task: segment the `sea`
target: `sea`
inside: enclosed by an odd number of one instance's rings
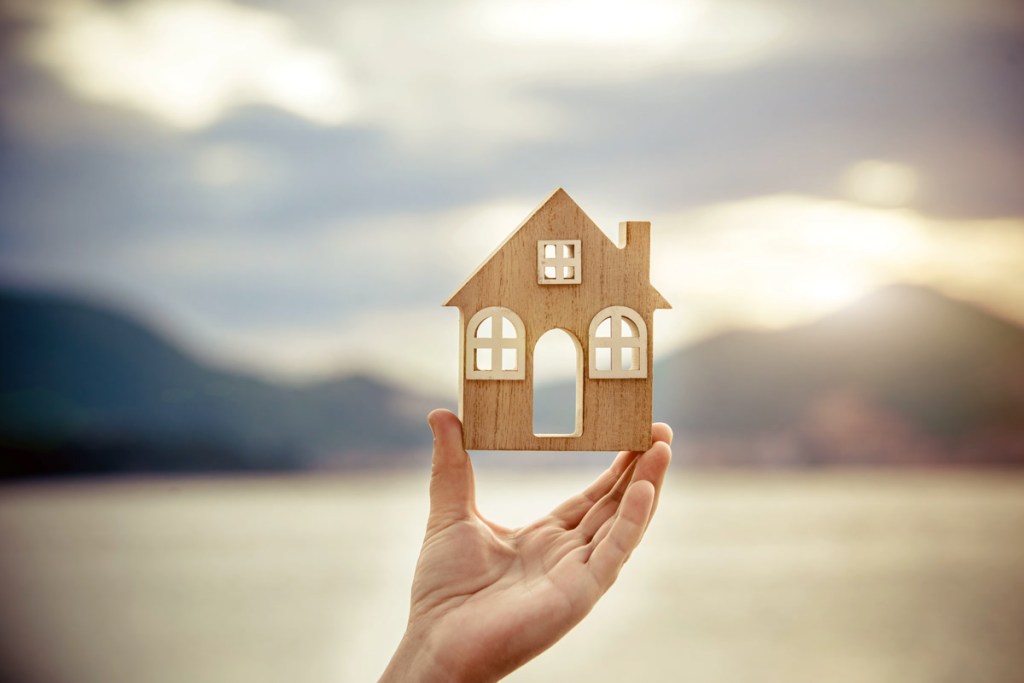
[[[653,681],[803,683],[1019,683],[1024,680],[1024,473],[995,471],[835,470],[769,472],[688,470],[674,465],[648,535],[596,609],[558,644],[506,679],[521,683]],[[294,475],[82,479],[16,483],[0,486],[0,679],[30,683],[315,683],[377,680],[404,630],[410,584],[427,513],[428,467],[387,473],[317,473]],[[479,467],[477,501],[483,514],[507,526],[526,524],[587,484],[597,471]]]

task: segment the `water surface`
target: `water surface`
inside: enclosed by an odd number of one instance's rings
[[[522,683],[565,681],[736,681],[862,683],[1020,682],[1024,663],[1024,474],[850,472],[713,474],[677,471],[668,482],[656,523],[612,590],[587,620],[556,647],[508,679]],[[410,581],[426,514],[425,472],[396,475],[188,478],[22,484],[0,488],[0,654],[5,680],[56,683],[260,683],[376,680],[404,626]],[[479,475],[480,508],[503,524],[525,523],[588,482],[591,471],[512,473],[483,467]]]

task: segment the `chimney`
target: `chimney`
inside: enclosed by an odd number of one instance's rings
[[[619,247],[625,250],[631,269],[635,269],[645,282],[649,280],[650,258],[650,222],[632,221],[628,221],[619,223]]]

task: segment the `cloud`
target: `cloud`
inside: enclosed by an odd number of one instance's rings
[[[391,308],[333,317],[325,315],[314,325],[290,326],[272,323],[238,328],[197,325],[200,355],[218,365],[281,381],[311,381],[350,373],[371,374],[417,389],[426,395],[456,397],[457,391],[459,337],[457,313],[436,308]]]
[[[225,229],[177,230],[170,226],[129,239],[97,245],[85,242],[49,245],[44,249],[8,249],[0,252],[0,274],[5,281],[54,285],[108,299],[127,300],[136,308],[155,308],[165,328],[188,331],[189,345],[205,357],[262,375],[293,378],[360,366],[354,359],[367,358],[364,369],[378,370],[391,378],[409,371],[422,381],[444,383],[449,362],[433,360],[431,336],[440,320],[452,320],[440,305],[455,288],[535,207],[509,200],[457,208],[367,218],[354,230],[335,222],[303,227],[301,240],[282,232],[255,237],[250,231]],[[443,357],[455,357],[458,339],[453,327],[442,335],[453,345]],[[377,340],[370,328],[377,323],[395,336]]]
[[[46,27],[29,43],[28,56],[54,72],[69,88],[85,98],[136,109],[176,128],[191,129],[207,126],[242,104],[267,103],[324,125],[340,124],[350,118],[355,105],[344,67],[336,54],[301,43],[283,16],[219,0],[153,0],[142,3],[110,5],[84,0],[65,0],[49,7]]]
[[[642,65],[657,68],[685,68],[697,70],[735,68],[764,59],[789,46],[787,23],[781,13],[761,3],[728,0],[717,2],[690,0],[686,2],[605,0],[527,0],[514,2],[503,1],[471,6],[466,12],[469,24],[499,44],[510,43],[550,56],[549,50],[575,51],[574,74],[581,75],[583,63],[600,60],[602,74],[607,76],[607,68],[633,70]]]
[[[1021,12],[997,3],[766,2],[749,0],[710,2],[505,2],[261,3],[262,10],[223,1],[62,2],[54,4],[21,3],[24,17],[3,53],[0,147],[0,277],[102,292],[156,311],[205,353],[270,374],[308,377],[352,358],[396,356],[381,363],[446,382],[450,367],[424,361],[448,353],[366,342],[373,326],[397,330],[408,320],[426,335],[449,336],[439,304],[553,188],[563,185],[605,231],[623,219],[654,220],[655,282],[677,307],[655,320],[659,352],[724,326],[789,324],[822,313],[891,278],[925,282],[1024,318],[1021,261],[1024,100],[1016,87],[1024,57]],[[296,91],[275,89],[266,75],[283,63]],[[196,27],[232,36],[208,50]],[[195,96],[185,82],[198,72],[200,85]]]
[[[728,327],[782,327],[814,318],[849,303],[877,287],[892,282],[917,282],[957,297],[985,302],[1008,317],[1024,321],[1024,218],[989,220],[939,220],[906,209],[881,207],[798,195],[775,195],[730,202],[659,216],[654,223],[652,281],[673,304],[677,323],[664,332],[664,344],[672,345]]]
[[[1024,174],[1023,138],[1015,121],[1024,116],[1024,100],[1015,88],[1024,30],[995,5],[892,6],[884,10],[836,1],[812,8],[782,2],[660,3],[650,0],[637,8],[634,28],[612,35],[603,28],[625,11],[619,2],[595,3],[596,27],[565,35],[520,36],[524,28],[503,27],[486,12],[525,12],[526,19],[574,15],[572,2],[481,5],[459,2],[308,5],[288,12],[287,35],[293,49],[319,51],[342,64],[356,107],[341,128],[241,105],[220,112],[215,124],[187,138],[136,134],[126,149],[124,121],[118,119],[105,131],[82,131],[72,152],[89,172],[76,169],[62,185],[110,174],[132,190],[119,196],[119,205],[76,207],[74,213],[104,212],[95,222],[104,227],[138,220],[110,214],[131,209],[136,197],[175,215],[194,209],[193,223],[230,205],[247,222],[303,224],[341,215],[475,203],[506,195],[537,196],[558,185],[648,209],[719,202],[746,196],[794,192],[839,197],[845,194],[843,173],[854,163],[874,157],[914,168],[918,174],[914,207],[939,215],[996,217],[1024,211],[1016,180]],[[237,201],[209,193],[210,172],[196,175],[198,144],[244,147],[276,168],[279,186],[232,184],[248,197]],[[62,115],[69,125],[81,125],[83,103],[60,101],[30,109],[25,126]],[[723,67],[699,62],[718,53],[701,43],[710,39],[758,56]],[[162,5],[149,2],[102,10],[120,16]],[[16,88],[4,108],[17,108],[24,99]],[[178,165],[187,178],[166,182]],[[762,34],[747,36],[746,24],[761,26]],[[81,147],[86,134],[94,144]]]
[[[264,102],[323,125],[352,124],[382,128],[404,146],[421,149],[458,135],[473,141],[449,152],[474,156],[493,147],[546,138],[573,125],[571,119],[536,95],[537,87],[594,83],[609,85],[628,81],[640,73],[735,69],[769,58],[790,45],[787,17],[761,3],[740,1],[671,3],[661,0],[580,2],[572,1],[476,3],[467,2],[351,4],[333,7],[332,12],[257,9],[222,0],[150,0],[114,5],[88,0],[63,0],[42,13],[42,27],[28,43],[27,57],[52,72],[70,89],[85,99],[132,108],[176,128],[197,129],[212,125],[238,106]]]
[[[890,206],[899,206],[908,204],[916,193],[919,181],[916,171],[907,165],[879,160],[863,160],[850,167],[844,175],[843,183],[846,193],[853,199],[862,203]]]

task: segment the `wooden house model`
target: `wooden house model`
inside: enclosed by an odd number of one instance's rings
[[[460,310],[460,409],[466,449],[501,450],[646,450],[651,444],[653,342],[653,312],[671,306],[649,282],[650,222],[621,222],[617,247],[561,188],[557,190],[520,225],[477,269],[444,304]],[[576,346],[575,430],[568,434],[535,434],[533,430],[533,354],[539,338],[551,329],[563,329]]]

